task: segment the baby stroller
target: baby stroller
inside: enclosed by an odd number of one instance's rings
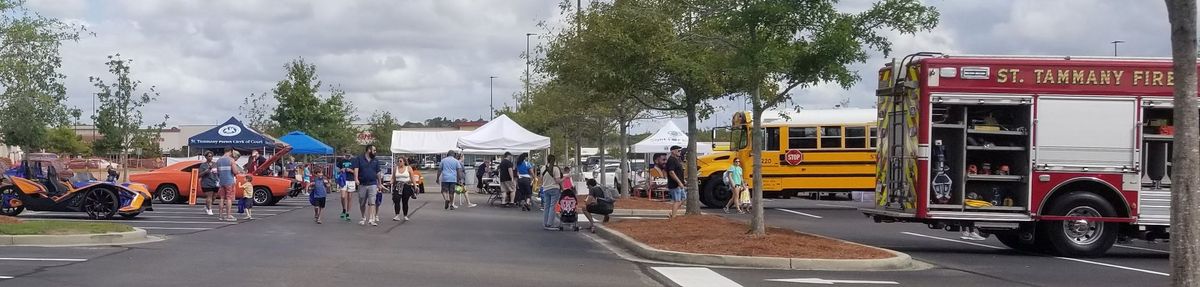
[[[574,192],[571,188],[564,191],[557,205],[556,210],[560,215],[560,224],[558,228],[561,232],[569,228],[573,231],[578,231],[581,229],[578,225],[578,216],[576,209],[577,200]]]

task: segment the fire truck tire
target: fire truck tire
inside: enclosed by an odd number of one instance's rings
[[[1034,244],[1028,244],[1024,243],[1020,240],[1019,235],[1015,232],[1005,232],[1003,233],[998,233],[994,234],[999,241],[1006,246],[1011,248],[1015,250],[1021,251],[1032,252],[1039,251],[1038,247]]]
[[[1103,255],[1116,241],[1119,227],[1118,223],[1110,222],[1094,222],[1082,220],[1068,220],[1066,221],[1047,221],[1039,222],[1039,245],[1049,248],[1054,253],[1069,257],[1094,257]],[[1118,215],[1114,207],[1102,197],[1091,192],[1085,191],[1073,191],[1052,200],[1047,213],[1051,215],[1068,216],[1112,217]]]
[[[721,179],[724,173],[722,172],[716,172],[707,179],[702,182],[702,187],[700,194],[700,200],[706,207],[713,208],[721,208],[725,206],[728,201],[732,196],[731,191],[728,187],[726,187]]]

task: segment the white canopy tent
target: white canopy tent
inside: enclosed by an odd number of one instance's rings
[[[458,143],[459,139],[472,133],[471,131],[393,131],[392,139],[390,150],[392,153],[403,154],[443,154],[451,150],[459,150],[466,154],[487,155],[494,155],[503,154],[503,151],[485,150],[463,150],[458,147]]]
[[[668,152],[671,146],[677,146],[686,147],[688,142],[688,137],[680,128],[670,121],[664,121],[663,125],[653,134],[647,138],[633,145],[633,153],[653,153]]]
[[[501,154],[506,151],[516,153],[550,148],[551,142],[550,138],[533,133],[522,127],[505,115],[501,115],[467,135],[460,137],[457,142],[457,147],[467,151],[493,151]]]

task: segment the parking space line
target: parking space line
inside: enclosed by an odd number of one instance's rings
[[[0,279],[12,279],[15,277],[11,276],[0,276]]]
[[[815,205],[829,207],[850,208],[856,208],[856,207],[844,205],[828,204],[817,204]]]
[[[197,212],[165,211],[151,211],[144,213],[145,215],[168,214],[189,214],[199,216],[207,216],[212,217],[202,212]],[[263,215],[270,216],[277,215],[277,213],[260,213]]]
[[[35,218],[24,219],[26,220],[35,221],[46,221],[50,220],[69,221],[94,222],[117,222],[130,224],[147,223],[158,223],[181,224],[218,224],[227,225],[238,224],[234,222],[211,222],[189,221],[167,221],[145,220],[103,220],[81,219],[57,219]]]
[[[811,217],[820,219],[824,217],[811,214],[796,211],[780,208],[775,208],[775,210],[781,211],[794,214]]]
[[[1170,251],[1158,250],[1159,249],[1146,248],[1123,245],[1117,244],[1116,243],[1115,247],[1124,248],[1128,249],[1146,251],[1160,253],[1166,254],[1170,254]]]
[[[35,258],[13,257],[0,257],[0,261],[44,261],[67,262],[82,262],[87,261],[87,259],[67,258]]]
[[[692,267],[652,267],[652,269],[661,274],[682,287],[741,287],[743,286],[731,280],[708,268]]]
[[[1171,276],[1167,273],[1154,271],[1106,263],[1080,259],[1057,256],[1048,256],[1048,257],[1070,261],[1095,265],[1132,271],[1164,276]],[[900,232],[903,234],[925,238],[950,242],[952,242],[981,247],[993,249],[1008,249],[1008,248],[976,243],[938,237],[908,232]]]

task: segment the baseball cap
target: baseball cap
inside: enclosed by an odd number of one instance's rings
[[[683,148],[679,146],[678,146],[671,146],[670,149],[672,151],[679,150]]]

